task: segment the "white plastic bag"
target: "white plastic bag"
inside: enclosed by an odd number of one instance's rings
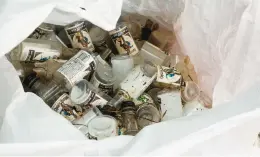
[[[256,39],[253,39],[254,35],[254,32],[257,32],[257,28],[254,22],[258,17],[256,10],[260,8],[257,0],[240,0],[234,1],[230,0],[196,1],[188,0],[185,4],[185,9],[176,28],[177,35],[184,52],[188,54],[193,62],[200,81],[200,85],[205,92],[209,95],[213,95],[213,106],[215,106],[234,99],[240,93],[249,89],[249,87],[258,81],[256,67],[258,67],[257,59],[259,47]]]
[[[259,5],[257,0],[248,1],[244,0],[208,0],[200,1],[188,0],[184,2],[176,0],[171,0],[163,2],[154,0],[148,1],[144,0],[124,1],[124,10],[152,15],[169,29],[184,7],[184,9],[180,19],[175,27],[181,47],[183,52],[189,55],[197,70],[204,90],[208,93],[214,93],[214,104],[223,104],[199,115],[180,118],[170,121],[160,123],[146,127],[136,137],[128,136],[122,136],[110,138],[100,141],[89,141],[75,128],[61,116],[53,111],[39,98],[35,95],[30,93],[24,93],[18,77],[13,67],[3,56],[24,39],[43,21],[58,24],[66,24],[81,18],[85,18],[91,22],[107,30],[113,29],[120,14],[123,1],[119,0],[110,1],[104,0],[40,0],[36,1],[24,0],[6,0],[0,2],[0,73],[1,101],[0,119],[2,123],[0,133],[0,155],[125,155],[161,155],[167,152],[173,155],[202,155],[217,154],[216,150],[222,154],[236,154],[236,147],[242,154],[251,154],[254,149],[253,143],[258,133],[259,110],[254,111],[260,102],[259,95],[258,73],[255,67],[259,65],[258,58],[260,48],[258,42],[258,22],[259,16],[257,11]],[[233,135],[237,128],[243,130]],[[223,103],[229,98],[230,103]],[[247,137],[239,138],[246,133]],[[226,151],[227,147],[234,151]],[[211,145],[217,140],[217,145]],[[210,149],[205,152],[205,147]],[[260,153],[256,151],[252,153]]]
[[[205,0],[201,1],[187,0],[172,0],[162,3],[161,1],[131,0],[124,0],[123,9],[130,12],[136,12],[143,15],[150,16],[168,28],[174,30],[183,53],[189,56],[196,70],[201,89],[209,96],[213,98],[213,107],[233,99],[240,93],[247,90],[248,88],[259,80],[256,68],[259,66],[257,52],[259,49],[257,40],[254,34],[257,34],[256,19],[258,18],[257,11],[259,5],[257,0],[225,0]],[[179,20],[176,19],[180,16]]]

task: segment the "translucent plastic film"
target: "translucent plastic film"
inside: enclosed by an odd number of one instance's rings
[[[0,141],[0,155],[122,155],[160,155],[167,152],[176,155],[190,155],[213,154],[221,151],[232,154],[236,149],[243,154],[250,154],[254,146],[254,141],[259,131],[259,127],[253,127],[257,124],[259,117],[259,78],[260,74],[257,69],[260,65],[259,22],[259,15],[260,5],[258,0],[206,0],[202,1],[186,0],[169,0],[165,1],[151,0],[116,0],[112,1],[102,0],[51,0],[40,0],[36,1],[26,0],[2,0],[0,4],[0,83],[1,90],[0,103]],[[213,109],[202,112],[198,115],[183,117],[149,126],[135,136],[120,136],[98,141],[87,140],[83,134],[61,116],[53,111],[36,95],[24,92],[16,71],[3,55],[8,52],[22,41],[38,26],[44,21],[55,24],[64,25],[83,18],[106,30],[113,30],[121,13],[122,5],[123,11],[150,16],[169,30],[175,32],[176,39],[174,52],[189,56],[196,70],[201,90],[213,97]]]

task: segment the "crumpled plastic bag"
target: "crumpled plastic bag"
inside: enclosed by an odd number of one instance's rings
[[[255,26],[255,21],[257,14],[258,1],[242,0],[235,1],[229,0],[225,1],[221,0],[206,0],[202,1],[186,0],[170,0],[164,3],[160,1],[132,0],[125,0],[123,7],[125,11],[138,13],[146,16],[150,16],[155,20],[166,27],[170,30],[174,30],[177,39],[177,43],[173,48],[185,55],[189,56],[196,70],[201,90],[213,99],[213,106],[219,105],[232,100],[240,93],[246,91],[248,88],[259,80],[256,68],[258,65],[257,61],[258,55],[255,51],[259,50],[255,37],[252,33],[258,30]],[[252,7],[253,4],[257,6]],[[178,54],[179,52],[174,52]]]
[[[252,22],[258,17],[254,10],[258,8],[257,1],[242,0],[234,1],[231,0],[223,1],[212,0],[214,1],[205,0],[207,1],[186,1],[185,8],[181,17],[175,27],[176,35],[184,52],[189,55],[196,70],[201,89],[213,98],[213,107],[222,103],[236,99],[237,95],[249,89],[249,87],[256,83],[259,75],[255,68],[260,64],[256,62],[258,54],[256,51],[259,50],[258,44],[254,38],[253,32],[258,30],[257,29]],[[257,5],[253,7],[252,5]]]
[[[171,0],[163,2],[154,0],[147,1],[143,0],[128,1],[116,0],[112,1],[100,0],[40,0],[36,1],[24,0],[5,0],[0,2],[0,74],[0,84],[1,90],[0,103],[0,122],[2,121],[0,133],[0,155],[122,155],[162,155],[167,152],[176,155],[207,155],[217,154],[216,150],[225,154],[234,154],[238,152],[249,155],[254,148],[254,142],[259,130],[258,124],[259,120],[259,112],[258,107],[260,102],[259,95],[259,87],[257,67],[260,48],[258,42],[258,16],[259,2],[255,0],[250,1],[244,0],[210,0],[200,1],[188,0],[184,1],[176,0]],[[222,104],[210,110],[205,111],[198,115],[180,118],[152,125],[145,128],[135,137],[129,136],[122,136],[110,138],[100,141],[87,140],[81,133],[60,115],[51,110],[36,94],[24,93],[18,77],[12,65],[3,56],[24,39],[43,21],[63,25],[84,18],[106,30],[110,30],[114,28],[121,11],[122,3],[124,11],[136,12],[142,14],[149,14],[166,27],[175,31],[179,46],[182,53],[189,55],[197,71],[202,89],[209,94],[213,94],[213,105]],[[242,130],[236,133],[236,128]],[[174,22],[179,17],[179,21]],[[260,153],[256,151],[252,153]]]

